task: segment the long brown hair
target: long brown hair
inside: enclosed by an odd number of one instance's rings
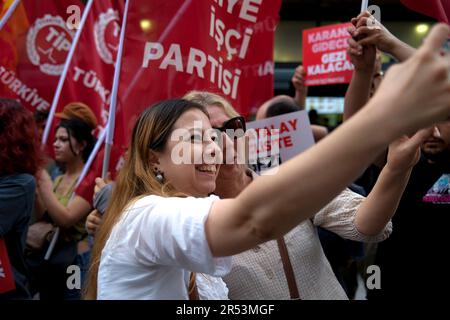
[[[176,121],[187,111],[191,109],[198,109],[208,115],[202,106],[196,103],[180,99],[173,99],[160,102],[144,111],[137,120],[133,130],[130,148],[123,167],[117,177],[112,196],[100,227],[96,235],[91,257],[91,262],[84,293],[84,298],[91,300],[97,298],[97,280],[102,251],[110,235],[112,229],[122,216],[122,212],[130,202],[147,195],[170,196],[181,196],[170,184],[162,185],[156,178],[152,169],[151,156],[151,151],[162,151],[166,145]]]

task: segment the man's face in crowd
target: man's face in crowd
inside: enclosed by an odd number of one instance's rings
[[[442,160],[446,160],[450,161],[450,120],[449,120],[435,126],[429,136],[422,145],[421,149],[425,157],[432,161]],[[446,157],[447,159],[443,159]]]

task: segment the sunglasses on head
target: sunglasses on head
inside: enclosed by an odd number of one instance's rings
[[[246,130],[246,125],[245,120],[243,117],[239,116],[228,120],[223,123],[222,127],[217,127],[213,128],[215,129],[230,135],[230,137],[233,133],[235,138],[239,138],[243,136]]]

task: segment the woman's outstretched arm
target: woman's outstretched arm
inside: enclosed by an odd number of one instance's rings
[[[336,196],[359,175],[388,144],[404,134],[410,134],[420,129],[446,119],[450,116],[450,80],[448,75],[450,64],[449,57],[440,55],[440,48],[450,34],[450,27],[440,23],[433,29],[421,48],[406,62],[391,68],[377,93],[364,109],[315,146],[281,166],[273,176],[264,176],[254,182],[235,199],[216,201],[213,205],[206,223],[206,236],[212,252],[214,256],[228,256],[247,250],[258,244],[281,236],[306,219],[312,216]]]

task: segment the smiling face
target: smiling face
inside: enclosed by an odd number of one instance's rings
[[[204,197],[213,192],[216,187],[216,180],[220,167],[218,159],[220,159],[221,155],[218,145],[214,142],[215,138],[212,134],[211,124],[207,116],[201,111],[197,109],[190,109],[181,115],[175,123],[172,129],[172,135],[161,152],[155,152],[158,158],[159,164],[156,165],[163,174],[166,181],[170,183],[178,191],[196,197]],[[180,163],[180,159],[184,160]]]

